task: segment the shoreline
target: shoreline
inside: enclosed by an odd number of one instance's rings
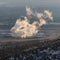
[[[49,37],[43,37],[43,38],[41,37],[41,38],[0,38],[0,50],[2,48],[5,47],[6,49],[8,47],[20,46],[20,47],[25,45],[29,46],[30,45],[33,46],[35,43],[37,46],[38,44],[44,43],[48,45],[49,42],[55,42],[55,41],[59,41],[60,39],[59,37],[53,37],[53,36],[49,36]],[[52,39],[51,37],[53,37]],[[51,38],[51,39],[50,38]],[[51,44],[51,43],[50,43]]]

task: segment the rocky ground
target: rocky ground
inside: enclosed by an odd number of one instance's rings
[[[21,42],[15,42],[13,43],[9,42],[5,43],[3,42],[1,43],[0,41],[0,60],[60,60],[60,39],[56,39],[58,40],[52,40],[48,41],[50,40],[45,40],[43,43],[41,40],[41,42],[38,40],[33,41]]]

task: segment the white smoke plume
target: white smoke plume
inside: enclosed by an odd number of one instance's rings
[[[28,16],[33,15],[33,13],[31,9],[32,8],[26,7],[26,11]]]
[[[53,20],[52,14],[53,13],[48,10],[45,10],[44,13],[46,14],[46,18],[48,18],[52,20]]]
[[[35,36],[37,33],[38,35],[39,28],[41,28],[41,26],[47,24],[47,20],[45,19],[49,18],[47,19],[52,20],[53,19],[52,14],[50,11],[46,10],[45,9],[44,13],[36,13],[38,12],[34,13],[31,9],[32,8],[26,7],[27,16],[26,18],[26,15],[23,20],[21,19],[17,19],[17,20],[15,24],[11,29],[11,33],[12,31],[11,35],[14,37],[19,37],[23,38]],[[32,15],[38,19],[38,20],[31,23],[30,22],[29,18],[28,17],[28,16],[31,16],[32,18]]]

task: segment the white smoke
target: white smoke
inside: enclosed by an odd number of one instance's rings
[[[48,10],[45,10],[44,13],[46,14],[46,18],[48,18],[52,20],[53,20],[52,14],[53,13]]]
[[[24,17],[23,21],[22,19],[17,19],[16,23],[15,24],[11,29],[12,34],[11,35],[15,37],[19,37],[24,38],[34,36],[38,33],[39,29],[40,28],[42,27],[40,26],[47,24],[47,20],[45,19],[49,18],[47,19],[52,20],[53,19],[52,14],[50,11],[46,10],[45,9],[44,13],[36,13],[38,12],[34,13],[33,12],[31,9],[32,8],[26,7],[27,17]],[[32,16],[32,15],[38,19],[38,20],[31,23],[29,23],[30,21],[28,17],[29,16],[33,17]]]
[[[24,20],[17,19],[16,23],[14,27],[13,26],[11,30],[12,32],[12,36],[19,37],[25,37],[23,38],[28,37],[32,36],[32,35],[37,33],[38,31],[35,25],[34,24],[30,24],[28,21],[27,17],[24,17]]]
[[[32,8],[26,7],[26,11],[28,16],[33,15],[33,13],[31,9]]]
[[[43,17],[43,14],[41,13],[36,13],[36,17],[39,19]]]

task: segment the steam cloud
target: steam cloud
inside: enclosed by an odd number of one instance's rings
[[[38,32],[40,27],[41,28],[41,26],[47,24],[47,18],[48,20],[53,20],[53,17],[52,17],[52,12],[50,12],[49,10],[45,10],[43,13],[38,13],[38,12],[36,12],[35,13],[31,10],[31,8],[28,7],[26,7],[26,14],[28,15],[24,17],[24,19],[17,19],[17,21],[16,22],[15,25],[11,28],[11,31],[12,33],[11,34],[13,37],[21,37],[21,38],[26,38],[27,37],[35,36]],[[37,21],[34,21],[34,22],[30,23],[30,21],[31,19],[30,18],[32,18],[33,16],[37,18]],[[30,18],[29,17],[30,17]]]

